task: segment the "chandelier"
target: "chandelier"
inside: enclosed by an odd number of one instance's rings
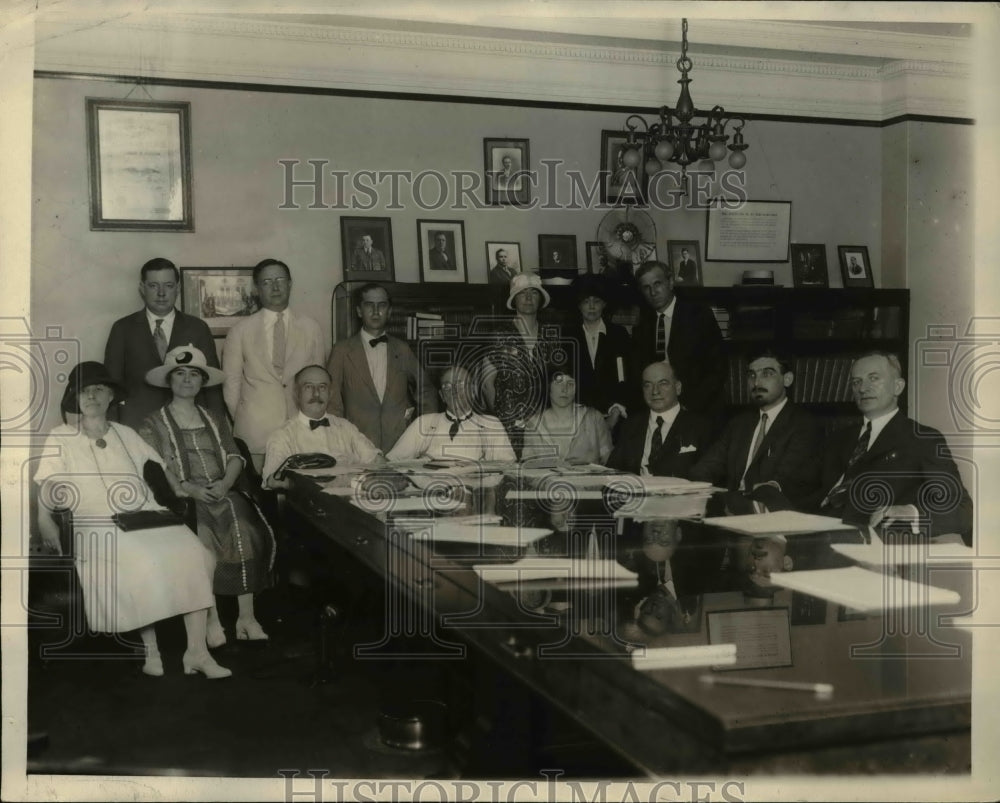
[[[742,130],[747,121],[742,116],[734,115],[727,117],[725,109],[717,104],[707,114],[695,108],[688,89],[690,71],[693,65],[688,55],[688,22],[686,18],[682,20],[682,53],[676,64],[680,77],[681,91],[674,109],[664,105],[659,112],[659,121],[649,124],[640,115],[630,115],[625,122],[628,132],[626,150],[623,156],[624,165],[635,169],[642,163],[647,175],[651,176],[663,170],[666,163],[671,162],[681,166],[682,174],[686,174],[687,166],[696,161],[707,161],[703,169],[714,170],[714,163],[725,157],[727,148],[731,151],[728,162],[733,169],[741,169],[746,163],[745,151],[749,146],[744,143]],[[725,131],[731,122],[733,127],[733,143],[729,144],[729,136]],[[695,117],[704,117],[704,122],[698,122]]]

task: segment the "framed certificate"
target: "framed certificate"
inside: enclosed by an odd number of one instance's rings
[[[789,258],[789,246],[791,202],[781,201],[746,201],[738,205],[731,205],[724,202],[717,202],[707,209],[706,226],[706,261],[743,262],[787,262]]]

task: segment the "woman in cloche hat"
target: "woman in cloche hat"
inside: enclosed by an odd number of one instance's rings
[[[201,673],[211,679],[229,677],[232,672],[218,665],[208,652],[206,641],[207,610],[214,604],[211,585],[214,557],[182,523],[130,531],[110,525],[113,514],[162,510],[142,478],[148,461],[162,465],[162,460],[131,428],[106,420],[109,406],[122,400],[126,393],[100,362],[83,362],[72,369],[61,403],[63,422],[50,433],[34,479],[40,485],[38,523],[43,543],[51,551],[61,553],[58,528],[51,511],[69,507],[75,516],[91,520],[87,527],[75,528],[73,552],[81,584],[88,624],[93,631],[114,633],[138,630],[145,649],[144,673],[156,677],[164,674],[153,623],[182,613],[187,634],[187,649],[182,658],[185,674]],[[93,525],[94,516],[108,522],[108,528]]]
[[[237,640],[261,641],[269,639],[254,614],[254,593],[269,587],[275,549],[274,535],[253,499],[236,487],[245,466],[227,420],[215,416],[194,402],[201,388],[219,385],[225,379],[222,371],[208,365],[204,353],[192,344],[174,348],[165,355],[164,363],[146,373],[146,383],[171,390],[173,398],[169,403],[149,416],[140,428],[140,434],[160,455],[166,463],[167,474],[179,496],[193,497],[196,503],[198,536],[215,555],[214,594],[237,596],[238,606],[235,634]],[[215,606],[209,611],[208,642],[211,647],[221,646],[227,640]]]

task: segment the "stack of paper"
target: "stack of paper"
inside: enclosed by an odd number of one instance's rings
[[[737,660],[737,644],[713,644],[681,647],[647,648],[634,651],[631,656],[633,668],[643,671],[683,668],[701,666],[715,666],[734,665]]]
[[[437,541],[515,547],[527,546],[528,544],[552,533],[551,529],[520,527],[490,526],[471,526],[453,523],[447,519],[438,519],[431,523],[411,531],[411,537],[415,540],[432,540]]]
[[[630,518],[636,521],[648,521],[666,519],[697,518],[703,517],[710,493],[686,494],[641,497],[631,501],[614,512],[615,518]]]
[[[529,557],[508,565],[477,565],[473,567],[483,580],[498,585],[545,580],[550,580],[557,584],[569,581],[585,582],[589,586],[604,586],[637,585],[637,574],[612,560],[600,559],[576,559],[561,557]]]
[[[887,545],[883,543],[872,543],[868,544],[833,544],[831,548],[856,562],[875,566],[888,565],[892,566],[928,563],[945,563],[960,562],[964,559],[972,560],[975,556],[975,551],[966,545],[950,543],[925,545],[920,543]]]
[[[957,604],[961,598],[957,592],[903,579],[891,574],[876,573],[856,566],[846,568],[808,571],[777,573],[771,575],[771,583],[820,598],[829,600],[863,612],[874,612],[913,607]]]
[[[801,513],[793,511],[778,511],[766,513],[706,518],[703,523],[749,535],[771,535],[776,534],[789,535],[836,530],[854,530],[853,526],[844,524],[837,518]]]

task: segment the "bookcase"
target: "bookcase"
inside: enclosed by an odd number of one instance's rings
[[[760,346],[773,345],[793,359],[796,378],[790,396],[827,420],[828,427],[857,414],[849,389],[850,360],[865,350],[879,349],[896,353],[907,372],[909,337],[909,291],[854,288],[842,289],[735,286],[677,288],[677,296],[710,306],[722,330],[728,363],[727,405],[734,409],[750,402],[745,377],[751,355]],[[503,286],[438,283],[385,283],[394,307],[388,332],[417,346],[414,327],[406,322],[418,313],[441,315],[441,326],[434,325],[435,336],[467,337],[476,316],[510,316],[506,307],[507,291]],[[332,329],[338,341],[356,332],[359,324],[350,296],[362,283],[341,283],[334,291],[332,302]],[[544,313],[546,322],[564,324],[578,319],[572,287],[546,287],[553,301]],[[641,300],[635,288],[622,287],[611,319],[629,328],[638,320]],[[899,399],[905,413],[906,395]]]

